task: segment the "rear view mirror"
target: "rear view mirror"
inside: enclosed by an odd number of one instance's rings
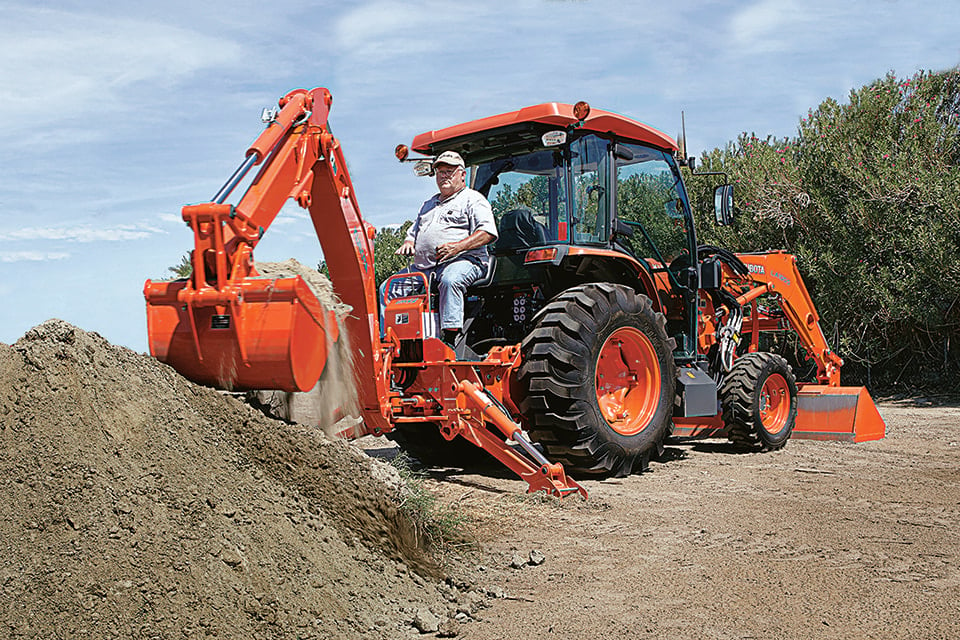
[[[414,166],[414,172],[417,176],[422,177],[432,176],[434,173],[433,164],[431,160],[424,159],[416,162]]]
[[[613,148],[615,157],[626,162],[632,161],[634,159],[635,155],[629,147],[619,142],[614,144]]]
[[[715,189],[714,199],[715,211],[715,220],[717,225],[724,226],[731,224],[734,216],[734,190],[733,185],[726,184],[720,186]]]

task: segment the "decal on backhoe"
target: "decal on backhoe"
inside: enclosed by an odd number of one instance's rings
[[[370,272],[370,265],[369,265],[367,252],[364,247],[365,239],[363,232],[359,229],[353,227],[350,231],[357,254],[360,259],[365,274]]]

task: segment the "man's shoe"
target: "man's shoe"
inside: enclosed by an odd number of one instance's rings
[[[457,344],[461,337],[461,333],[459,329],[443,329],[443,342],[456,351]]]

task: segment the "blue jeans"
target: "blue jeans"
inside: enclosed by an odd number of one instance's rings
[[[480,279],[484,273],[483,267],[469,260],[463,259],[456,259],[429,269],[419,269],[413,266],[405,268],[396,273],[400,274],[409,273],[418,271],[424,273],[429,282],[431,275],[437,280],[439,296],[439,312],[441,329],[461,329],[463,325],[465,291],[473,283]],[[384,318],[383,311],[386,299],[385,282],[379,287],[380,307],[381,335],[384,330]]]

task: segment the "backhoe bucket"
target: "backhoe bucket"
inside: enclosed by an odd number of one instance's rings
[[[873,400],[865,387],[837,387],[821,385],[805,385],[798,391],[798,410],[792,437],[800,439],[831,440],[858,442],[882,439],[885,435],[885,424]]]
[[[146,299],[149,346],[151,355],[168,364],[192,381],[228,390],[274,389],[292,392],[310,390],[318,380],[326,361],[328,344],[336,341],[339,335],[335,315],[322,307],[302,278],[298,276],[285,278],[247,278],[220,290],[210,287],[194,290],[188,281],[160,282],[147,281],[143,290]]]

